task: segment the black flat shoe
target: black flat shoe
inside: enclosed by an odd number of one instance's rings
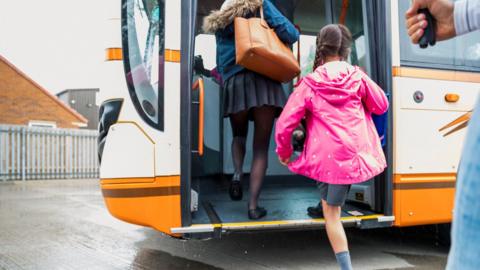
[[[249,209],[248,211],[248,215],[249,219],[253,220],[257,220],[267,215],[267,210],[265,208],[256,206],[258,207],[255,209]]]
[[[308,207],[307,210],[309,216],[313,218],[323,218],[323,210],[320,202],[317,206],[312,207]]]
[[[241,200],[243,197],[243,191],[241,181],[241,176],[236,174],[233,177],[232,181],[230,183],[229,194],[231,199],[235,201]]]

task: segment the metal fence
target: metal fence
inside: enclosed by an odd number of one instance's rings
[[[97,149],[97,131],[87,130],[62,129],[29,127],[23,126],[0,125],[0,181],[15,180],[42,179],[94,178],[99,176]]]

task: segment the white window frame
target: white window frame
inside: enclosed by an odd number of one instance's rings
[[[48,121],[34,120],[30,120],[28,124],[28,127],[32,127],[49,128],[57,128],[56,122]]]

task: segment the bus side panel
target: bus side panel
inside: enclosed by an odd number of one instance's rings
[[[169,176],[167,177],[156,177],[151,179],[152,183],[140,183],[124,184],[129,179],[118,179],[118,184],[102,184],[102,193],[109,212],[118,219],[134,224],[152,227],[167,234],[172,235],[170,231],[172,227],[181,227],[180,204],[180,176]]]
[[[448,71],[441,72],[425,69],[418,69],[417,72],[406,74],[411,68],[397,67],[394,71],[394,76],[402,76],[393,78],[393,116],[394,120],[393,131],[393,171],[394,177],[393,198],[395,225],[400,226],[406,226],[426,224],[445,223],[451,221],[454,201],[456,174],[459,162],[466,129],[462,129],[447,136],[443,136],[451,129],[440,132],[439,129],[453,121],[473,108],[477,96],[479,92],[479,83],[457,81],[457,73]],[[455,102],[447,102],[446,94],[456,94],[460,98]],[[430,78],[411,78],[419,73],[427,74]]]
[[[120,121],[110,127],[105,145],[100,174],[102,191],[107,208],[112,215],[121,220],[131,223],[151,227],[170,235],[170,228],[181,226],[180,193],[180,176],[155,176],[155,141],[135,122]]]
[[[450,135],[444,136],[450,129],[440,132],[439,129],[466,113],[474,108],[476,98],[479,93],[479,84],[453,81],[399,77],[394,77],[394,107],[394,174],[418,174],[441,173],[455,173],[459,162],[466,129],[461,130]],[[457,94],[459,98],[458,102],[447,102],[444,97],[448,94]]]
[[[423,175],[394,175],[393,206],[395,221],[394,226],[408,226],[445,223],[451,222],[454,204],[455,188],[455,174],[425,174]]]
[[[153,140],[134,122],[118,122],[111,126],[105,141],[104,152],[100,169],[100,175],[101,179],[117,179],[115,178],[129,179],[136,178],[135,182],[138,182],[138,179],[147,179],[152,178],[155,174],[155,145]]]

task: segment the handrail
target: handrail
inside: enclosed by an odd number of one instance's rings
[[[348,9],[350,4],[349,0],[344,0],[342,1],[342,5],[341,12],[339,18],[339,23],[343,25],[345,25],[347,14]]]
[[[198,148],[197,153],[198,151],[199,156],[203,156],[204,152],[204,83],[202,78],[199,78],[192,86],[192,90],[194,90],[198,89],[199,91],[199,116],[198,123],[199,121],[198,140]]]
[[[301,47],[300,41],[301,29],[299,25],[295,25],[295,27],[299,32],[299,37],[297,43],[297,60],[300,67],[300,72],[297,77],[297,83],[300,80],[301,76],[301,50],[300,45]]]

